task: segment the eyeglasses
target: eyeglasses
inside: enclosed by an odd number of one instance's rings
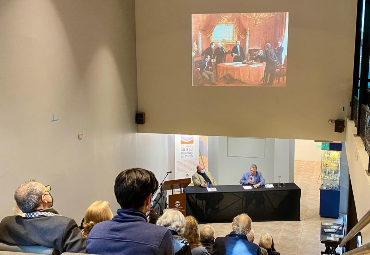
[[[44,194],[42,195],[50,195],[51,196],[50,192],[51,190],[51,186],[50,185],[46,185],[44,190]]]
[[[44,194],[46,192],[50,192],[51,190],[51,186],[50,185],[46,185],[44,190]]]

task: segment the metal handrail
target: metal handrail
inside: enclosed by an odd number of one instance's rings
[[[346,236],[339,245],[341,247],[342,247],[349,241],[360,231],[366,226],[370,223],[370,209],[354,227],[350,230]],[[363,247],[366,245],[362,246]],[[369,247],[370,249],[370,244]],[[357,250],[356,248],[355,250]]]
[[[362,246],[347,252],[342,255],[360,255],[365,254],[370,252],[370,243],[368,243]]]

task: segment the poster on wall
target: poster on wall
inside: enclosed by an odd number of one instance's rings
[[[175,135],[175,179],[191,178],[196,171],[196,167],[199,163],[199,136],[183,135]]]
[[[274,12],[270,13],[233,13],[211,14],[192,14],[192,86],[243,86],[286,87],[287,61],[288,33],[288,23],[289,17],[288,12]]]

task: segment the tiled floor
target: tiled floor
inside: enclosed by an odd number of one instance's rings
[[[302,255],[307,254],[312,255],[321,254],[321,250],[324,250],[325,247],[320,244],[320,226],[321,222],[334,222],[337,220],[335,219],[320,218],[319,212],[320,162],[300,161],[295,161],[295,182],[301,189],[301,221],[297,222],[287,221],[289,222],[274,221],[270,222],[253,222],[252,227],[255,232],[255,243],[257,243],[261,235],[266,232],[270,233],[273,237],[275,244],[275,248],[283,255]],[[231,232],[231,223],[213,223],[212,225],[216,232],[216,236],[224,236]]]

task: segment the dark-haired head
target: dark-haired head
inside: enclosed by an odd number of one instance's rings
[[[145,202],[150,203],[150,196],[157,190],[158,186],[158,182],[154,174],[150,171],[140,168],[133,168],[122,171],[116,178],[114,189],[115,194],[117,202],[119,203],[122,209],[134,209],[139,210],[143,207]]]

